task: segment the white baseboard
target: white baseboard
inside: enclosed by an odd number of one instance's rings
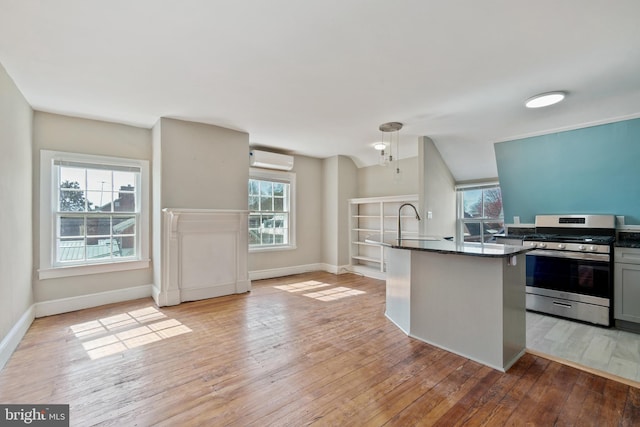
[[[143,285],[140,286],[109,291],[73,297],[59,299],[41,302],[35,304],[35,317],[41,317],[64,313],[114,303],[143,298],[152,296],[152,285]]]
[[[286,267],[270,269],[250,271],[249,276],[250,280],[257,280],[273,278],[316,271],[323,271],[335,274],[340,274],[352,272],[349,265],[339,266],[322,263],[316,263],[314,264],[310,264]]]
[[[322,270],[330,273],[340,275],[338,274],[351,273],[353,272],[350,265],[345,265],[339,266],[328,264],[322,264],[323,267]]]
[[[35,318],[35,305],[31,305],[20,318],[17,323],[13,326],[9,332],[0,343],[0,370],[4,367],[26,333]]]
[[[294,266],[270,269],[250,271],[249,274],[249,280],[256,280],[267,279],[276,277],[280,277],[297,274],[315,271],[324,271],[324,265],[320,263],[312,264]]]

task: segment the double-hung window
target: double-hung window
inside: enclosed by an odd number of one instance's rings
[[[250,178],[248,183],[249,211],[249,247],[251,251],[275,249],[290,249],[295,248],[295,174],[288,172],[271,171],[256,169],[250,169]]]
[[[43,150],[41,154],[41,278],[45,278],[143,267],[148,264],[148,211],[147,207],[148,165],[146,161],[58,152]],[[97,271],[90,267],[101,266]],[[146,260],[145,265],[138,264]]]
[[[495,241],[494,235],[503,231],[504,227],[504,218],[502,202],[501,191],[498,183],[493,182],[491,183],[467,185],[457,187],[458,235],[462,237],[459,239],[467,242],[490,242]]]

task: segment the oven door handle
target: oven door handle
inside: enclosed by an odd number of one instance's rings
[[[594,261],[609,262],[610,258],[609,254],[584,253],[580,252],[561,251],[549,250],[535,250],[525,254],[528,256],[543,256],[557,258],[561,258],[581,260],[589,260]]]

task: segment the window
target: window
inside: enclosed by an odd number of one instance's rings
[[[295,249],[295,223],[294,219],[295,177],[294,173],[250,169],[250,178],[248,183],[249,223],[249,247],[251,251],[277,249]]]
[[[43,150],[41,156],[41,258],[40,279],[144,267],[148,265],[148,214],[147,209],[148,163],[144,161],[56,152]],[[98,271],[89,267],[100,266]]]
[[[458,223],[458,234],[465,242],[491,242],[495,241],[495,234],[503,232],[504,228],[504,217],[500,187],[496,182],[491,184],[457,187]]]

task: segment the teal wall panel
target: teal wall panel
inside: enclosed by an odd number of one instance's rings
[[[494,144],[499,178],[503,197],[505,222],[512,223],[514,216],[519,216],[522,223],[533,223],[536,214],[606,214],[625,215],[625,224],[640,224],[640,118],[618,122]]]

